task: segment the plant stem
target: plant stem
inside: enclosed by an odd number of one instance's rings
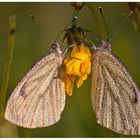
[[[15,42],[15,36],[16,20],[16,16],[14,15],[12,16],[10,16],[9,19],[9,29],[8,42],[8,46],[7,50],[6,59],[4,66],[3,74],[2,79],[2,83],[0,91],[0,101],[1,99],[0,106],[0,116],[2,120],[3,117],[5,105],[5,102],[7,90],[9,81],[11,66],[13,55],[14,46]]]

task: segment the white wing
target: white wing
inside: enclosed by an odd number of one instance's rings
[[[59,78],[59,72],[58,68],[62,62],[62,56],[57,54],[56,52],[52,52],[52,53],[44,58],[35,65],[26,75],[13,92],[11,96],[8,101],[5,114],[5,118],[13,123],[23,127],[31,128],[42,127],[46,127],[51,125],[55,123],[59,120],[65,104],[65,96],[64,85],[63,81]]]
[[[99,49],[93,56],[93,74],[91,94],[92,98],[92,103],[96,116],[97,122],[103,126],[108,128],[118,133],[130,135],[139,135],[140,133],[140,102],[139,97],[140,93],[136,85],[124,64],[111,52],[107,50],[101,50]]]

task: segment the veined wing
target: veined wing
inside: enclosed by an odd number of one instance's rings
[[[61,65],[62,61],[62,55],[60,49],[58,52],[59,47],[57,43],[56,49],[54,46],[55,51],[54,51],[49,55],[45,57],[34,66],[26,75],[21,82],[20,82],[11,95],[11,96],[8,101],[5,114],[5,118],[13,123],[23,127],[31,128],[42,127],[46,127],[51,125],[55,123],[59,120],[65,104],[65,97],[64,84],[62,80],[60,78],[58,67]]]
[[[96,116],[97,122],[103,126],[108,128],[118,133],[130,135],[139,135],[140,133],[140,102],[139,97],[140,93],[136,85],[124,64],[110,51],[105,49],[99,49],[93,56],[93,65],[92,69],[93,74],[92,75],[92,90],[91,88],[92,103]]]

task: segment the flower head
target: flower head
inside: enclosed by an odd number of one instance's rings
[[[66,68],[65,79],[65,90],[67,94],[71,96],[72,94],[75,81],[75,76],[78,76],[78,79],[76,83],[76,87],[79,88],[83,83],[83,81],[87,79],[88,75],[89,73],[90,75],[91,67],[91,54],[89,48],[83,43],[79,43],[81,44],[75,44],[72,48],[72,50],[69,57],[66,57],[63,62]]]

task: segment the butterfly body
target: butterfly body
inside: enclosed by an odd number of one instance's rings
[[[136,135],[140,134],[140,104],[139,97],[140,93],[135,83],[123,62],[112,52],[110,43],[106,40],[103,40],[102,43],[101,47],[97,49],[93,55],[92,59],[93,63],[92,70],[92,94],[91,92],[92,99],[92,103],[96,116],[97,122],[103,126],[108,128],[118,133],[120,133],[130,135]]]

